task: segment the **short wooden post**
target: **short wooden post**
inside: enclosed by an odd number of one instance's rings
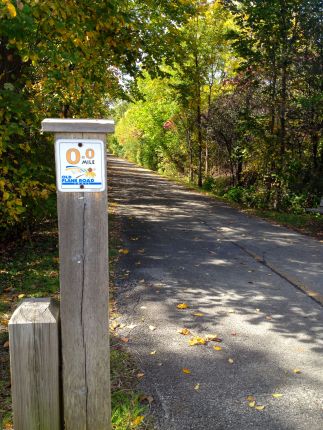
[[[78,155],[77,148],[81,151],[86,147],[90,148],[87,156],[91,159],[94,151],[87,143],[88,139],[106,142],[106,134],[114,131],[114,121],[102,120],[71,120],[47,119],[42,122],[42,131],[55,133],[56,149],[56,165],[58,161],[60,147],[63,155],[72,165],[65,164],[57,174],[58,190],[57,195],[58,209],[61,302],[61,321],[63,376],[64,419],[65,430],[111,430],[109,341],[108,334],[108,269],[107,190],[105,182],[103,191],[91,191],[79,181],[79,177],[86,178],[82,172],[73,176],[63,175],[65,169],[81,168],[82,159],[87,157]],[[103,181],[106,182],[106,151],[104,146],[103,168]],[[65,184],[73,189],[73,181],[78,184],[78,189],[66,191]],[[90,178],[93,171],[87,164],[82,167],[89,167],[86,173]],[[65,148],[66,141],[73,146],[69,149]],[[67,182],[63,183],[67,177]]]
[[[37,429],[52,430],[61,430],[61,424],[59,356],[59,307],[52,299],[27,299],[16,309],[9,322],[9,337],[13,406],[14,430],[33,430]]]

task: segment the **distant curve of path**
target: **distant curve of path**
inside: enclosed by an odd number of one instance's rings
[[[109,156],[108,163],[109,189],[109,202],[114,205],[116,215],[122,227],[123,247],[128,249],[130,253],[121,256],[117,269],[117,298],[122,328],[118,335],[130,338],[127,347],[135,356],[144,374],[139,388],[153,397],[152,410],[155,417],[157,430],[281,430],[323,430],[323,309],[320,303],[323,293],[323,245],[315,240],[256,218],[247,216],[217,201],[175,184],[151,172],[126,161]],[[189,339],[215,334],[222,342],[211,341],[206,345],[189,346]],[[186,336],[178,333],[181,328],[188,328],[192,334]],[[176,307],[184,302],[190,307],[180,310]],[[266,406],[261,411],[253,406]],[[183,373],[184,367],[191,373]]]

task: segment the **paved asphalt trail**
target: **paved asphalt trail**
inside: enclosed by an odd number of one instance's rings
[[[323,244],[285,229],[245,215],[221,203],[186,189],[123,160],[109,157],[109,198],[122,225],[124,248],[129,248],[129,253],[121,257],[117,268],[118,305],[121,316],[118,320],[126,326],[119,331],[119,335],[129,337],[128,347],[136,357],[145,375],[140,384],[141,390],[154,397],[153,408],[157,430],[245,430],[254,429],[323,430],[323,308],[293,284],[303,284],[320,295],[322,291]],[[210,341],[208,345],[188,346],[189,337],[176,333],[183,327],[189,328],[194,335],[215,334],[224,341],[220,344]],[[246,398],[250,395],[254,396],[258,404],[266,406],[261,412],[249,407]],[[182,311],[175,308],[178,303],[187,303],[191,308]],[[184,374],[181,368],[189,368],[192,374]],[[215,345],[222,345],[222,351],[213,350]],[[283,397],[273,398],[272,393],[281,393]],[[300,369],[301,373],[294,373],[293,369]],[[196,311],[204,316],[193,316]]]

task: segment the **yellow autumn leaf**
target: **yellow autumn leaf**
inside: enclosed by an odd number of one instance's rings
[[[281,398],[283,395],[284,394],[278,393],[273,393],[272,396],[274,398]]]
[[[184,335],[188,335],[190,334],[190,330],[186,328],[181,328],[183,329],[178,330],[178,333]]]
[[[150,355],[155,355],[156,354],[156,350],[152,351],[151,350]]]
[[[191,370],[187,368],[183,368],[182,370],[184,374],[191,374]]]
[[[297,368],[293,370],[293,373],[298,374],[302,373],[301,372],[301,370]]]
[[[144,419],[144,416],[139,416],[137,417],[136,418],[136,419],[132,421],[131,425],[135,427],[141,424]]]
[[[255,401],[255,397],[251,395],[249,395],[245,398],[250,402]]]
[[[198,391],[199,391],[200,387],[200,385],[198,382],[194,387],[195,390]]]
[[[192,346],[198,345],[200,344],[205,345],[207,343],[205,339],[200,337],[195,337],[191,339],[190,338],[189,345]]]
[[[20,299],[24,298],[25,296],[25,294],[19,294],[18,297]]]
[[[129,250],[127,249],[119,249],[119,253],[121,254],[125,254],[125,255],[129,253]]]
[[[228,361],[231,365],[232,364],[234,363],[234,360],[231,358],[229,358]]]
[[[180,309],[185,309],[190,308],[188,307],[190,306],[185,303],[181,303],[177,305],[177,308]]]
[[[212,335],[212,334],[208,334],[210,335],[206,335],[206,337],[205,337],[207,341],[217,341],[218,337],[216,334]]]
[[[265,409],[265,406],[263,405],[256,405],[255,408],[256,410],[261,411]]]
[[[256,404],[256,402],[255,401],[251,401],[248,403],[249,407],[254,408]]]
[[[8,2],[6,6],[9,13],[12,18],[16,17],[17,13],[15,8],[13,4],[9,3]]]
[[[204,316],[204,314],[199,312],[196,312],[192,314],[195,316],[200,317]]]
[[[217,351],[221,351],[222,349],[222,347],[220,346],[214,346],[213,349]]]

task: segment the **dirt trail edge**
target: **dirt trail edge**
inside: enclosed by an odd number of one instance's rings
[[[120,336],[129,338],[127,346],[138,359],[144,374],[140,383],[142,390],[154,398],[153,407],[157,430],[245,430],[256,429],[321,430],[323,426],[323,310],[320,302],[323,291],[323,245],[317,241],[253,217],[249,217],[217,201],[186,189],[133,164],[110,156],[108,162],[110,204],[116,204],[116,215],[122,223],[124,247],[130,251],[122,255],[117,270],[117,284],[120,321],[124,326],[119,332]],[[190,340],[205,339],[208,334],[213,339],[205,344],[189,345]],[[177,332],[183,328],[189,329],[189,336]],[[190,307],[179,310],[176,305],[185,303]]]

